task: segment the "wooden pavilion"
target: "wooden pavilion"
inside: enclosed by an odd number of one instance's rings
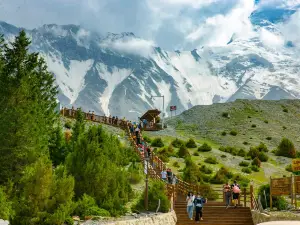
[[[156,120],[156,119],[160,114],[162,112],[157,109],[150,109],[152,110],[148,110],[140,119],[142,122],[145,118],[147,120],[147,124],[146,127],[142,128],[146,131],[155,131],[162,130],[161,124],[158,124]]]

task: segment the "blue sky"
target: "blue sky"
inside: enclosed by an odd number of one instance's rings
[[[30,28],[35,28],[44,24],[54,23],[59,24],[79,24],[89,29],[98,31],[102,33],[111,32],[117,33],[124,32],[133,32],[138,36],[166,49],[170,49],[195,48],[203,45],[208,46],[218,46],[226,44],[229,40],[233,33],[243,36],[252,32],[252,25],[249,17],[254,10],[266,8],[290,8],[300,4],[300,0],[259,0],[256,5],[254,0],[0,0],[0,20],[19,26]]]

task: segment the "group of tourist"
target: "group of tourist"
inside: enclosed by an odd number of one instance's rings
[[[163,169],[163,171],[161,173],[161,179],[166,182],[170,184],[174,184],[173,185],[177,184],[177,180],[178,181],[176,176],[169,167],[167,170]]]
[[[202,196],[199,191],[195,197],[192,192],[189,192],[186,199],[187,205],[187,210],[188,216],[190,220],[193,220],[193,216],[194,208],[196,212],[195,219],[195,220],[198,224],[200,220],[203,220],[203,214],[202,210],[205,203],[207,203],[207,198],[202,197]],[[230,205],[231,199],[232,196],[234,207],[235,208],[237,208],[238,201],[240,193],[240,187],[236,180],[232,185],[229,185],[228,182],[223,186],[223,190],[225,195],[226,207],[226,209],[228,209]]]

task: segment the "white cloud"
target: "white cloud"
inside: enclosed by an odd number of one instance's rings
[[[199,45],[218,46],[222,46],[227,44],[234,33],[237,38],[247,38],[253,34],[252,25],[249,18],[254,9],[254,2],[247,0],[240,0],[239,2],[228,14],[224,15],[220,14],[213,17],[207,18],[204,23],[200,24],[197,29],[189,33],[186,37],[187,41],[199,43]]]
[[[122,39],[116,40],[115,41],[107,40],[101,43],[100,44],[101,47],[110,48],[122,53],[128,53],[133,54],[140,55],[144,57],[148,57],[152,52],[155,45],[153,41],[151,41],[140,39],[135,38],[133,39],[126,40]]]
[[[300,22],[299,24],[300,18],[300,11],[299,9],[296,13],[291,16],[289,20],[284,23],[279,25],[279,29],[281,32],[283,36],[285,41],[292,41],[295,46],[300,49]]]
[[[265,46],[272,48],[282,48],[284,45],[284,40],[282,36],[274,34],[267,30],[263,28],[260,31],[260,39]]]
[[[212,3],[219,1],[221,0],[160,0],[161,3],[171,5],[180,6],[186,6],[196,8],[200,8],[204,6],[209,5]]]

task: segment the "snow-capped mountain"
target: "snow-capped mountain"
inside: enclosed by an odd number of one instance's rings
[[[277,49],[272,47],[265,42],[262,36],[271,35],[276,36],[280,32],[275,24],[282,19],[295,13],[294,8],[287,11],[276,11],[276,18],[270,17],[275,13],[267,14],[260,11],[252,13],[251,20],[254,27],[253,35],[247,39],[240,38],[233,34],[227,45],[220,47],[204,47],[190,51],[166,51],[156,46],[152,43],[136,37],[133,33],[109,34],[103,36],[75,25],[69,25],[61,26],[53,24],[30,30],[26,30],[32,41],[31,50],[40,52],[45,58],[50,71],[55,75],[60,91],[58,98],[62,105],[68,107],[72,105],[101,114],[124,116],[128,118],[135,119],[149,109],[156,107],[162,109],[162,98],[150,98],[153,96],[164,95],[166,116],[171,105],[177,105],[177,114],[195,105],[231,101],[239,98],[264,99],[300,98],[300,85],[298,81],[300,68],[300,58],[294,56],[299,54],[294,42],[287,41],[284,48]],[[11,41],[21,29],[1,21],[0,26],[0,33],[4,34],[6,39]]]

